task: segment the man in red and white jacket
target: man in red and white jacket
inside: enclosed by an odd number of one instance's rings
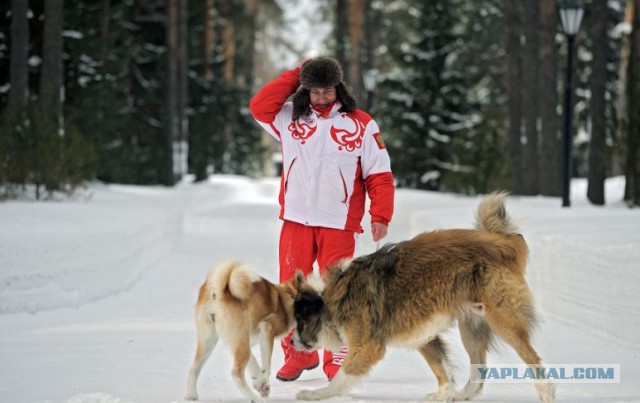
[[[283,165],[279,198],[282,226],[279,249],[280,281],[285,281],[292,277],[297,269],[302,269],[306,275],[311,274],[316,260],[322,276],[330,264],[353,256],[355,248],[355,235],[363,232],[361,222],[364,215],[366,193],[370,197],[371,233],[375,242],[385,237],[393,212],[395,187],[388,154],[378,125],[368,114],[357,108],[355,100],[349,93],[343,81],[343,72],[338,62],[331,58],[321,57],[303,62],[301,66],[285,72],[262,88],[251,101],[250,109],[253,116],[261,126],[281,143]],[[286,362],[276,376],[283,381],[296,380],[304,370],[314,368],[320,363],[317,352],[310,353],[294,350],[288,335],[282,342]],[[339,352],[324,351],[323,368],[330,381],[339,369],[346,352],[345,347]],[[286,100],[293,95],[292,102]]]

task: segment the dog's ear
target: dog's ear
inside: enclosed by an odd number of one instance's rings
[[[294,275],[296,287],[297,287],[298,291],[300,291],[302,285],[305,284],[306,280],[304,274],[301,269],[297,269]]]

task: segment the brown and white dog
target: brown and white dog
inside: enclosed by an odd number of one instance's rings
[[[476,230],[454,229],[422,233],[410,240],[385,246],[375,253],[340,263],[329,270],[324,290],[317,289],[305,282],[303,276],[298,276],[299,288],[294,307],[297,324],[293,339],[294,346],[310,350],[323,346],[330,349],[346,344],[349,349],[341,370],[327,387],[298,392],[297,399],[318,400],[344,394],[384,356],[387,346],[398,346],[416,348],[426,360],[438,380],[438,391],[427,396],[427,400],[444,401],[468,400],[479,394],[484,387],[477,368],[472,367],[469,381],[462,390],[455,390],[445,344],[439,335],[457,318],[463,344],[474,366],[486,365],[486,355],[496,335],[515,349],[524,362],[534,369],[543,364],[530,342],[531,329],[535,326],[536,316],[531,293],[525,281],[525,268],[528,256],[528,246],[508,217],[504,204],[504,192],[487,196],[478,208]],[[541,401],[554,402],[554,386],[543,380],[535,384]]]
[[[297,277],[293,278],[287,282],[275,285],[260,276],[250,267],[237,261],[226,261],[210,272],[204,284],[200,287],[196,310],[196,321],[198,341],[196,355],[189,374],[187,400],[197,400],[197,381],[202,368],[220,339],[229,346],[234,358],[232,377],[240,390],[250,401],[259,401],[263,400],[250,389],[245,378],[245,370],[248,366],[254,387],[264,399],[268,396],[270,389],[269,381],[274,340],[285,335],[294,327],[293,304],[297,287]],[[261,367],[251,352],[251,344],[260,343]]]

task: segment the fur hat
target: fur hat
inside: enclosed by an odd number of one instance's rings
[[[335,59],[327,57],[320,57],[310,60],[303,65],[300,74],[300,81],[302,86],[309,89],[312,88],[324,88],[337,86],[339,83],[344,81],[344,77],[342,69],[338,62]]]
[[[327,57],[318,57],[307,62],[302,66],[300,76],[301,88],[293,95],[293,104],[294,108],[293,115],[294,120],[311,113],[310,100],[310,88],[320,88],[335,87],[337,98],[342,105],[341,111],[346,112],[352,112],[356,110],[357,106],[355,99],[348,91],[344,82],[344,77],[342,69],[340,65],[335,59]]]

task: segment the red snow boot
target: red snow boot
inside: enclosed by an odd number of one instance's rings
[[[333,379],[341,367],[348,350],[346,346],[343,346],[339,352],[333,353],[328,350],[324,350],[323,363],[323,369],[329,381]]]
[[[281,340],[281,344],[284,354],[285,363],[277,373],[276,378],[281,381],[287,382],[296,380],[301,375],[304,370],[310,370],[316,368],[319,363],[318,353],[316,351],[310,352],[296,350],[291,343],[291,333]]]

